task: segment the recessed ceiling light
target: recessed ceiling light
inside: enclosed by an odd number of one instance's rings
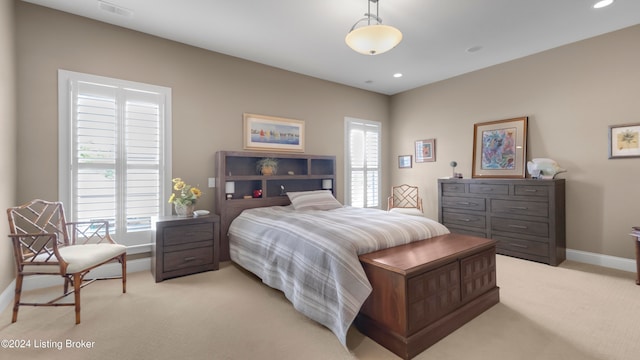
[[[473,46],[466,49],[466,52],[471,53],[477,52],[481,50],[483,47],[479,45],[475,45],[477,46]]]
[[[600,0],[593,5],[593,8],[600,9],[598,8],[603,8],[610,5],[615,1],[613,0]]]
[[[399,78],[403,76],[403,74],[401,73],[397,73],[393,74],[394,79],[395,78]]]

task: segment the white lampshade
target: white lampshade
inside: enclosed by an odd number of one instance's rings
[[[225,183],[225,193],[227,194],[231,194],[235,193],[235,184],[233,181],[229,181]]]
[[[400,43],[403,37],[402,33],[397,29],[391,26],[379,24],[377,25],[369,25],[354,29],[346,35],[345,42],[350,48],[359,53],[367,55],[375,55],[384,53],[392,49]]]
[[[322,182],[322,189],[323,189],[327,190],[332,189],[332,179],[323,179]]]

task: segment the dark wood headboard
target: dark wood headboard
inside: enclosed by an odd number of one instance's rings
[[[306,191],[323,189],[323,179],[326,185],[330,179],[332,193],[336,196],[336,156],[311,155],[287,153],[232,151],[218,151],[216,155],[215,173],[217,178],[215,211],[220,217],[220,240],[220,261],[229,261],[229,245],[227,233],[231,222],[245,209],[270,206],[282,206],[290,204],[288,197],[282,193],[281,186],[285,191]],[[272,158],[277,160],[278,165],[277,172],[272,175],[261,175],[257,169],[257,162],[265,158]],[[225,190],[227,182],[232,182],[234,189],[231,199],[227,199]],[[253,190],[262,190],[262,196],[258,198],[253,198]]]

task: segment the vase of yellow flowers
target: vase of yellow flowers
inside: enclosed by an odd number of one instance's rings
[[[175,178],[172,180],[173,184],[173,190],[177,192],[172,192],[168,202],[174,204],[174,208],[177,215],[183,217],[188,217],[193,216],[196,201],[202,194],[200,189],[187,184],[180,178]]]

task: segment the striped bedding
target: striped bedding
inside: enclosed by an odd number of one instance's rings
[[[332,210],[294,210],[292,206],[276,206],[246,210],[233,221],[229,229],[230,249],[231,260],[261,278],[263,282],[271,287],[281,290],[299,312],[331,329],[345,347],[347,331],[371,291],[371,286],[358,259],[358,255],[419,240],[450,233],[445,226],[427,218],[386,212],[382,210],[354,208],[347,206]]]

